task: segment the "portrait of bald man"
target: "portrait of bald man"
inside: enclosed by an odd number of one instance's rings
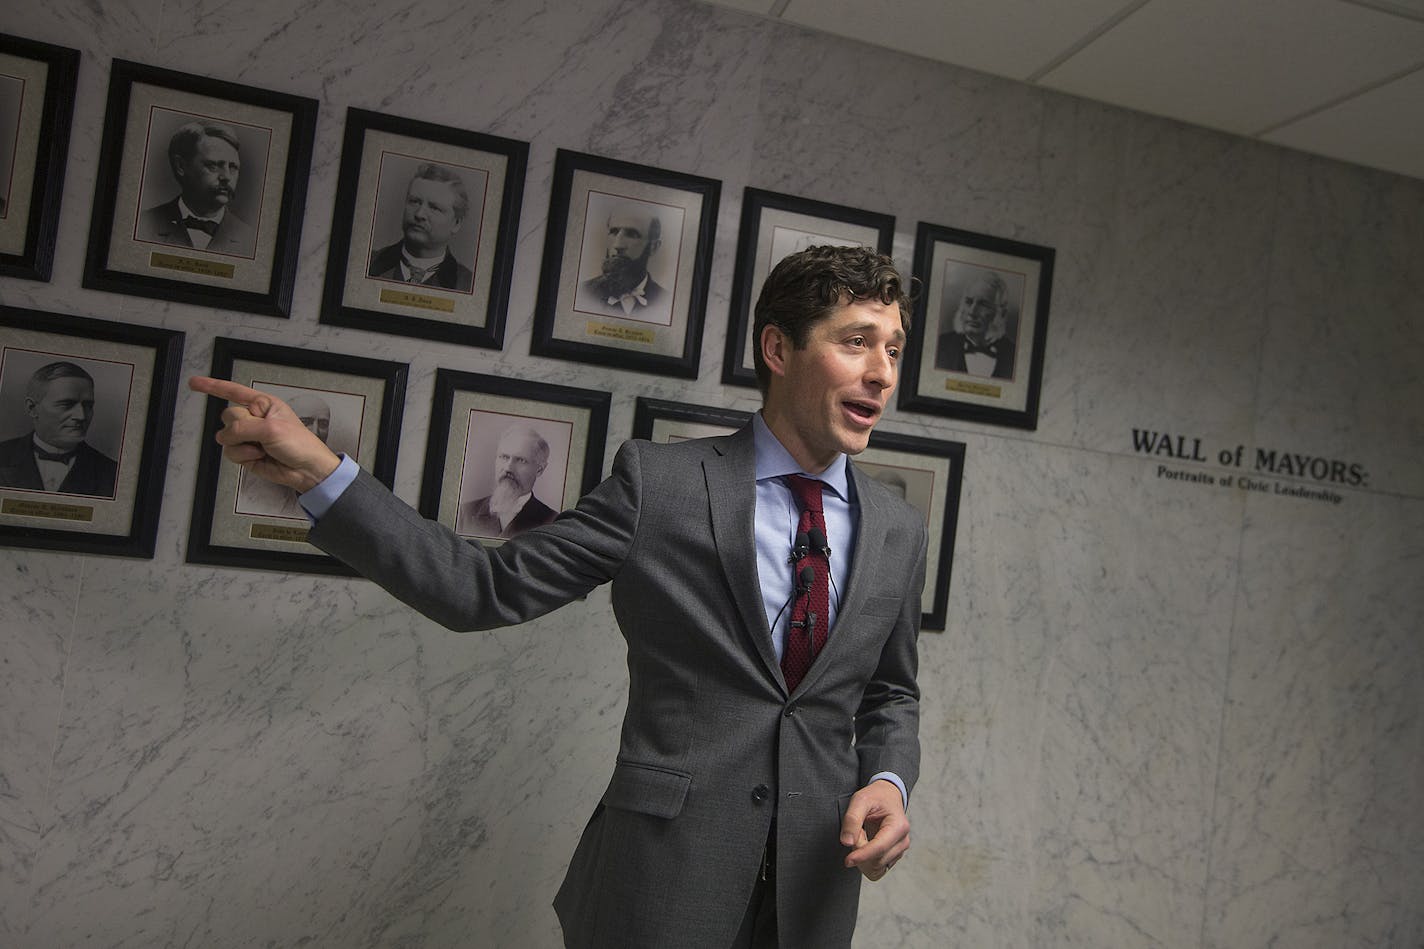
[[[39,367],[31,374],[25,386],[24,405],[33,430],[0,443],[0,486],[52,493],[111,498],[115,496],[118,462],[86,442],[95,412],[95,380],[84,368],[71,361],[55,361]]]
[[[143,210],[137,222],[135,237],[140,240],[185,247],[221,254],[252,258],[255,254],[257,235],[255,229],[233,209],[242,170],[241,147],[237,133],[231,126],[205,120],[186,123],[177,129],[170,138],[167,150],[167,166],[179,193],[162,204]]]
[[[1012,379],[1014,374],[1016,347],[1009,331],[1009,285],[999,272],[975,267],[958,294],[946,297],[944,315],[936,349],[935,368],[989,378]]]
[[[671,304],[671,293],[653,278],[649,268],[663,245],[663,215],[659,206],[647,202],[629,199],[616,203],[601,220],[602,249],[599,273],[580,282],[575,301],[575,309],[585,312],[660,323],[667,322]],[[586,245],[584,251],[585,269],[591,249]]]
[[[241,514],[277,517],[306,521],[306,516],[297,499],[296,491],[288,487],[271,483],[243,472],[240,476],[235,511]],[[324,443],[330,445],[332,410],[327,400],[315,392],[303,391],[288,399],[288,404],[302,421],[303,425]]]
[[[417,167],[408,183],[401,218],[401,240],[376,250],[371,257],[367,275],[376,278],[417,284],[468,293],[473,290],[473,271],[457,260],[450,248],[451,241],[464,226],[470,210],[470,201],[464,179],[450,167],[434,163],[423,163]]]
[[[492,468],[494,481],[490,494],[462,504],[457,514],[456,533],[483,537],[509,539],[526,530],[552,522],[559,512],[534,495],[536,483],[548,466],[550,454],[549,442],[529,424],[515,423],[502,432],[496,445]]]

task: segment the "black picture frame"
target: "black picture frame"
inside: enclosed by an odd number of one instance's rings
[[[88,288],[244,311],[281,318],[290,316],[318,103],[312,99],[116,59],[112,65],[83,283]],[[209,186],[210,192],[231,185],[224,216],[206,249],[193,248],[189,232],[177,218],[178,185],[167,152],[175,134],[190,123],[226,130],[225,136],[208,130],[198,133],[199,146],[230,150],[224,138],[237,141],[239,168],[234,186],[227,174]]]
[[[753,307],[768,273],[783,257],[817,243],[871,247],[884,254],[892,254],[895,228],[895,216],[749,187],[744,190],[736,261],[731,294],[729,322],[721,380],[725,384],[757,387],[757,383],[752,356]]]
[[[531,345],[533,354],[682,378],[697,378],[720,189],[718,180],[561,149],[556,152],[551,201]],[[596,286],[611,237],[607,226],[614,216],[627,214],[635,220],[624,233],[640,227],[649,232],[635,246],[645,248],[657,241],[642,271],[648,278],[641,294],[626,296],[627,303],[610,304]],[[658,220],[658,233],[653,236],[650,218]]]
[[[1052,248],[921,222],[917,228],[914,274],[922,284],[902,372],[899,408],[1031,431],[1037,426],[1055,252]],[[968,334],[959,332],[960,305],[968,297],[975,297],[974,311],[992,313],[995,304],[983,304],[986,281],[998,280],[998,315],[972,319],[989,319],[988,353],[966,353]]]
[[[639,396],[636,401],[631,437],[664,443],[701,437],[731,434],[747,424],[753,413],[741,410],[690,404]]]
[[[79,51],[0,32],[0,276],[42,281],[50,280],[66,168],[80,57]]]
[[[349,107],[347,114],[320,322],[373,331],[495,349],[502,349],[529,148],[526,142]],[[417,179],[422,190],[415,198],[417,206],[443,223],[431,226],[453,227],[444,258],[427,279],[435,283],[411,284],[401,262],[401,205]],[[456,223],[442,204],[456,201],[455,181],[463,192],[468,208]],[[446,179],[420,178],[421,173]]]
[[[905,499],[925,516],[929,530],[925,585],[922,597],[921,630],[943,631],[945,627],[966,449],[963,442],[927,438],[877,430],[871,433],[867,449],[854,457],[853,462],[863,473],[892,487],[903,487]]]
[[[387,486],[393,484],[409,366],[397,362],[219,337],[214,342],[211,375],[275,394],[301,415],[308,411],[326,419],[324,439],[336,451],[345,453]],[[291,489],[269,484],[224,459],[215,438],[226,402],[209,396],[204,419],[186,558],[189,563],[347,576],[355,575],[350,568],[306,541],[310,523]]]
[[[153,557],[163,494],[184,342],[183,332],[0,305],[0,545],[137,558]],[[94,402],[75,461],[55,490],[46,490],[34,454],[22,451],[23,439],[36,432],[43,403],[32,410],[27,389],[39,370],[58,362],[72,363],[89,375]],[[75,381],[73,376],[55,379],[48,385]]]
[[[442,522],[467,540],[495,546],[527,529],[547,522],[598,484],[602,475],[612,393],[438,368],[418,510],[425,517]],[[494,513],[494,491],[505,451],[514,456],[523,456],[527,463],[521,476],[530,483],[519,485],[533,495],[512,519]]]

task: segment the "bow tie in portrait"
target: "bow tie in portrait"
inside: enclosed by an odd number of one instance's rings
[[[213,220],[197,218],[190,216],[185,216],[182,222],[184,227],[191,230],[200,230],[211,236],[215,233],[219,222]]]
[[[998,354],[996,341],[987,343],[983,345],[976,344],[966,339],[964,346],[964,350],[965,354],[971,354],[978,353],[997,358]]]
[[[609,296],[607,300],[608,306],[621,305],[622,301],[632,299],[637,305],[646,306],[647,302],[645,296],[635,291],[619,296]]]
[[[41,460],[55,462],[68,463],[75,457],[77,449],[61,452],[51,452],[34,445],[34,452],[36,457]]]

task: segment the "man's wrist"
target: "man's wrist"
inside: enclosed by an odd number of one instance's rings
[[[883,771],[873,775],[867,785],[872,784],[877,781],[885,781],[891,784],[899,790],[903,807],[908,811],[908,791],[902,779],[893,772]]]
[[[338,464],[328,475],[306,492],[299,493],[298,501],[311,519],[316,521],[323,517],[344,491],[355,479],[359,470],[354,460],[343,453],[338,458]]]

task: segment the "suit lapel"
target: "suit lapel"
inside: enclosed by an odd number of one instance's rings
[[[712,531],[719,561],[745,628],[749,630],[757,651],[768,670],[778,682],[782,681],[761,597],[761,588],[756,568],[755,515],[755,451],[751,427],[746,427],[713,446],[717,456],[706,459],[703,466],[709,495]]]

